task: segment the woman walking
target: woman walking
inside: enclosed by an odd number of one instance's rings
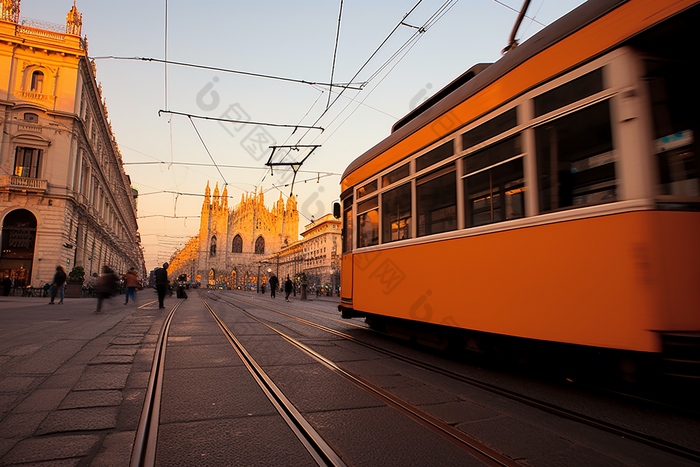
[[[127,305],[129,301],[129,297],[131,297],[131,301],[135,303],[135,292],[139,284],[138,275],[135,268],[131,267],[129,271],[124,275],[125,281],[125,285],[127,289],[126,294],[125,305]]]

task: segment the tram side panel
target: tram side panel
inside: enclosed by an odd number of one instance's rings
[[[700,262],[698,247],[688,247],[692,233],[677,242],[667,242],[659,249],[659,240],[671,238],[679,226],[697,232],[698,214],[650,212],[645,211],[578,220],[364,253],[354,255],[353,308],[358,311],[467,329],[549,341],[641,351],[660,352],[660,343],[655,330],[678,329],[681,322],[688,329],[700,329],[687,306],[700,302],[700,288],[687,286],[699,276],[694,266]]]

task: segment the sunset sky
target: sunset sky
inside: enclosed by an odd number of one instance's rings
[[[341,0],[257,1],[133,1],[78,0],[76,6],[83,15],[83,34],[89,38],[88,56],[96,58],[97,78],[101,83],[112,126],[134,187],[139,190],[139,229],[145,249],[148,270],[163,262],[197,230],[205,185],[228,185],[231,206],[239,203],[242,193],[262,189],[268,206],[291,190],[289,169],[269,171],[264,165],[269,155],[268,145],[321,145],[306,161],[293,189],[298,199],[301,225],[330,211],[331,203],[338,198],[340,175],[348,164],[388,135],[394,122],[476,63],[497,61],[508,39],[522,1],[469,0],[455,1],[433,0],[343,1],[333,83],[365,83],[362,91],[348,90],[327,110],[329,87],[228,73],[222,70],[234,70],[319,83],[330,83]],[[69,0],[21,0],[21,18],[63,24],[72,5]],[[527,14],[546,26],[582,3],[578,0],[533,0]],[[325,131],[217,122],[164,113],[160,110],[203,116],[288,125],[321,126]],[[168,65],[156,62],[105,58],[109,57],[165,59],[166,55],[166,4],[167,8],[167,60],[222,69],[218,70]],[[517,35],[521,42],[541,30],[543,26],[526,18]],[[353,80],[356,74],[401,21],[401,25]],[[301,159],[307,154],[302,150],[287,154],[285,162]],[[427,23],[427,31],[417,33]]]

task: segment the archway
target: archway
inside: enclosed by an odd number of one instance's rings
[[[2,248],[0,252],[0,276],[10,275],[15,287],[21,287],[30,285],[36,235],[37,221],[35,216],[29,211],[25,209],[17,209],[7,214],[2,225]]]

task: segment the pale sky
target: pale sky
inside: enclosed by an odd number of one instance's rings
[[[305,144],[321,145],[301,168],[315,173],[299,173],[293,191],[299,203],[301,225],[328,212],[339,195],[340,175],[349,163],[390,134],[391,126],[414,107],[477,63],[497,61],[501,56],[518,13],[523,2],[514,0],[422,0],[344,0],[333,83],[347,83],[409,11],[419,4],[403,22],[414,27],[423,26],[444,4],[453,5],[412,46],[375,74],[418,30],[402,25],[353,82],[368,82],[362,91],[347,90],[317,124],[326,131],[266,127],[193,119],[202,141],[187,116],[157,114],[161,110],[205,116],[291,125],[314,125],[328,105],[328,87],[245,76],[219,71],[168,65],[166,86],[165,66],[161,63],[107,59],[97,59],[97,80],[101,82],[112,126],[134,188],[140,190],[138,220],[148,270],[168,260],[171,254],[197,232],[205,185],[228,184],[230,207],[238,203],[242,193],[262,188],[268,208],[283,192],[285,199],[290,193],[288,169],[275,170],[272,176],[264,165],[269,155],[256,140],[263,135],[276,145]],[[77,0],[77,8],[83,15],[83,35],[87,35],[89,57],[130,57],[165,58],[166,4],[168,11],[168,60],[322,83],[330,81],[341,0],[265,0],[253,2],[210,0],[147,0],[135,1]],[[71,0],[21,0],[21,17],[62,24],[72,5]],[[581,4],[582,0],[532,0],[527,14],[546,26]],[[542,29],[541,25],[525,18],[517,37],[522,42]],[[211,157],[219,165],[239,166],[230,168],[188,164],[212,164]],[[290,154],[285,161],[304,157],[301,151]],[[143,165],[136,162],[159,162],[164,164]]]

